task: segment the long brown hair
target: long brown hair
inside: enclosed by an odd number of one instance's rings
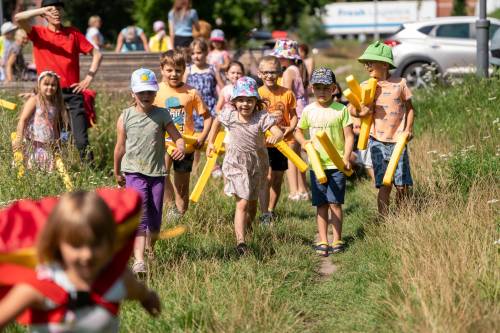
[[[43,228],[39,236],[37,246],[39,261],[43,263],[57,262],[63,264],[63,260],[60,249],[61,242],[66,242],[74,246],[101,244],[103,242],[107,242],[111,249],[114,243],[116,235],[116,226],[111,211],[103,199],[93,192],[77,191],[79,192],[68,193],[63,195],[51,213],[46,224]]]
[[[172,8],[174,15],[175,19],[180,19],[184,18],[184,17],[191,8],[192,4],[191,5],[191,0],[187,0],[187,7],[181,4],[182,3],[186,0],[175,0]]]
[[[54,107],[56,110],[56,114],[54,127],[57,135],[56,138],[58,140],[61,129],[67,129],[69,122],[68,115],[62,94],[62,90],[58,76],[55,72],[47,71],[41,73],[38,79],[38,83],[36,89],[35,87],[35,92],[41,109],[44,114],[47,114],[50,107]],[[56,92],[50,99],[40,93],[40,86],[43,80],[47,78],[55,79],[57,85]]]

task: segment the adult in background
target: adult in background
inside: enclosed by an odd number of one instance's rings
[[[1,27],[1,39],[2,45],[0,53],[0,81],[5,79],[4,67],[6,63],[8,53],[10,52],[10,48],[14,45],[14,39],[15,33],[18,27],[8,20],[7,22],[3,23]]]
[[[5,82],[20,81],[35,81],[37,76],[35,70],[28,67],[23,56],[23,48],[29,42],[26,32],[21,29],[17,29],[15,35],[15,42],[10,48],[7,54],[4,62],[5,64],[4,68],[5,72]]]
[[[104,45],[104,38],[99,29],[101,28],[102,24],[102,20],[99,16],[95,15],[94,15],[89,18],[88,23],[88,27],[85,35],[88,41],[96,48],[101,49]]]
[[[169,25],[169,32],[171,43],[175,48],[182,47],[189,47],[193,39],[193,25],[196,30],[200,30],[198,15],[195,9],[191,9],[191,0],[175,0],[174,4],[168,15]]]
[[[132,25],[121,30],[118,36],[117,41],[115,52],[119,52],[126,53],[124,52],[144,51],[149,52],[149,47],[148,43],[147,38],[142,28]]]
[[[21,28],[27,32],[29,38],[33,43],[33,52],[38,74],[48,70],[53,71],[59,75],[64,101],[69,111],[71,127],[76,146],[79,151],[81,159],[89,161],[93,159],[92,153],[88,149],[89,142],[87,130],[88,130],[84,107],[83,91],[89,87],[99,67],[102,57],[100,51],[92,46],[81,32],[73,27],[66,27],[62,25],[64,10],[64,0],[42,0],[41,8],[20,12],[14,17]],[[92,62],[88,72],[80,82],[79,53],[92,54]],[[47,26],[31,26],[30,20],[37,16],[41,16],[48,22]]]

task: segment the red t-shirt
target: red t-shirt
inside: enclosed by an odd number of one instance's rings
[[[38,26],[33,26],[28,38],[33,42],[33,54],[38,74],[44,71],[49,70],[56,72],[61,78],[61,87],[66,88],[80,81],[79,74],[80,69],[79,64],[79,54],[82,53],[86,54],[92,51],[93,47],[78,29],[71,27],[62,27],[60,31],[55,32],[50,30],[46,27]]]

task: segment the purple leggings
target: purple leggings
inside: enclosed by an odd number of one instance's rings
[[[138,173],[125,173],[126,187],[134,189],[141,195],[142,201],[142,214],[140,223],[138,227],[138,232],[145,232],[147,231],[155,233],[159,232],[161,226],[165,176],[155,177],[148,176]]]

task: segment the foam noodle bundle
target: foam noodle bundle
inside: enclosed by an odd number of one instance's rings
[[[306,162],[302,160],[302,158],[295,152],[282,140],[281,140],[273,146],[276,148],[300,170],[300,172],[304,173],[307,169],[308,167]],[[266,137],[272,136],[272,134],[268,131],[265,132]]]
[[[57,306],[47,311],[29,309],[18,318],[19,322],[25,324],[59,322],[64,318],[70,298],[65,290],[50,280],[39,280],[33,266],[37,265],[36,246],[37,237],[47,221],[48,217],[59,200],[55,197],[50,197],[39,200],[21,200],[0,211],[0,299],[15,285],[21,283],[29,284]],[[140,194],[131,189],[100,189],[95,192],[105,201],[112,211],[117,227],[117,236],[112,259],[104,268],[92,286],[90,293],[93,300],[102,300],[105,293],[123,273],[127,266],[128,260],[132,252],[136,229],[139,223],[141,204]],[[101,305],[112,313],[117,314],[119,305],[103,301]]]
[[[328,155],[329,157],[341,172],[347,176],[351,176],[353,172],[352,170],[346,170],[344,162],[328,136],[325,131],[321,131],[317,133],[316,132],[316,136],[321,145]]]
[[[352,105],[359,111],[361,111],[361,102],[359,98],[348,88],[349,89],[344,90],[343,94]]]
[[[211,156],[207,156],[207,161],[199,178],[191,194],[189,199],[194,202],[198,202],[202,192],[207,183],[212,171],[214,167],[221,148],[223,144],[225,133],[224,131],[220,131],[217,135],[214,143],[215,151]]]
[[[358,81],[355,79],[353,75],[348,75],[350,76],[346,77],[346,81],[349,88],[360,101],[363,97],[362,89]]]
[[[368,142],[369,138],[369,135],[373,120],[373,116],[371,114],[361,118],[361,123],[358,141],[357,147],[359,150],[363,150],[367,149]],[[377,86],[377,80],[371,77],[368,81],[367,86],[363,90],[363,99],[362,103],[365,105],[371,104],[374,100],[375,95]]]
[[[399,137],[395,146],[388,165],[383,179],[383,186],[391,186],[395,171],[399,161],[404,148],[407,142],[408,138],[408,132],[403,132]]]
[[[319,183],[323,184],[327,182],[327,178],[325,173],[323,169],[317,152],[311,142],[308,142],[304,147],[306,151],[313,171]]]

